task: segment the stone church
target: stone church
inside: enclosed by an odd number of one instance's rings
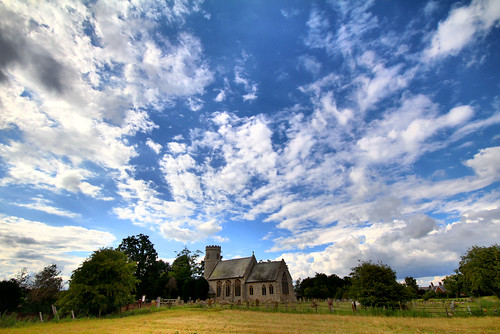
[[[251,302],[287,302],[296,301],[293,286],[293,281],[286,264],[284,260],[278,261],[257,262],[254,254],[250,257],[228,260],[222,260],[220,246],[207,246],[205,255],[204,276],[209,283],[210,288],[209,292],[218,302],[223,301],[238,303]]]

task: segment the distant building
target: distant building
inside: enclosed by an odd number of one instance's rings
[[[228,260],[222,260],[220,246],[206,246],[204,276],[209,283],[210,289],[208,293],[215,297],[216,301],[225,301],[237,303],[250,302],[269,302],[273,301],[280,302],[295,301],[295,296],[293,288],[293,281],[286,264],[284,260],[278,261],[257,262],[254,254],[250,257]]]
[[[436,293],[441,293],[446,294],[447,292],[446,288],[442,285],[442,282],[438,282],[438,284],[436,287],[431,281],[431,284],[427,287],[419,287],[419,292],[420,290],[422,294],[428,291],[432,291]]]

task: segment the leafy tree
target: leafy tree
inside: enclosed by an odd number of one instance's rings
[[[295,291],[300,295],[307,298],[319,298],[323,299],[330,298],[336,298],[341,299],[344,291],[343,290],[347,283],[345,280],[334,274],[328,276],[323,273],[316,273],[315,277],[308,277],[303,280],[297,280],[295,288]]]
[[[56,263],[51,265],[47,266],[35,275],[30,287],[28,294],[27,309],[33,313],[41,311],[46,313],[51,311],[51,307],[57,300],[59,292],[62,287],[62,278],[58,277],[61,273],[57,268]]]
[[[448,296],[451,297],[457,297],[457,298],[461,296],[462,292],[464,292],[464,278],[462,274],[458,273],[453,275],[448,276],[443,279],[443,284],[445,288],[448,292]]]
[[[184,288],[184,284],[195,284],[191,282],[192,279],[201,281],[202,283],[198,282],[197,284],[204,284],[205,279],[202,277],[203,271],[202,264],[197,261],[201,253],[200,251],[193,252],[185,247],[180,253],[178,253],[176,258],[172,264],[170,275],[170,280],[167,285],[170,291],[170,294],[175,296],[180,294],[186,301],[190,296],[193,300],[195,296],[191,287]]]
[[[466,286],[474,295],[493,294],[498,298],[500,298],[500,246],[496,244],[489,247],[482,247],[474,246],[468,250],[468,251],[461,259],[458,270],[463,276],[463,280]]]
[[[169,264],[161,260],[158,260],[158,255],[152,243],[147,235],[140,234],[136,236],[130,236],[122,240],[121,244],[118,246],[118,250],[122,251],[127,255],[129,259],[137,264],[134,275],[139,281],[136,288],[136,292],[139,299],[142,295],[146,295],[151,298],[155,298],[161,295],[164,285],[162,286],[160,277],[164,272],[168,272],[169,268]]]
[[[85,315],[95,315],[99,316],[118,311],[122,305],[126,304],[133,300],[132,294],[135,290],[137,280],[134,276],[136,264],[129,261],[126,255],[122,252],[109,248],[103,248],[96,251],[78,268],[72,274],[68,290],[62,297],[57,304],[62,307],[61,310],[68,312],[73,309]]]
[[[405,283],[404,283],[406,290],[406,292],[411,299],[416,298],[418,294],[418,285],[416,279],[410,276],[411,277],[405,277]]]
[[[5,312],[8,311],[12,312],[16,310],[21,302],[22,290],[18,283],[14,278],[9,280],[5,280],[0,282],[0,315]]]
[[[352,285],[350,289],[350,296],[357,299],[363,306],[372,307],[382,307],[395,308],[399,306],[399,302],[407,301],[409,298],[404,292],[404,287],[396,281],[396,274],[390,267],[382,263],[375,264],[369,261],[367,262],[362,262],[356,267],[352,268],[351,276],[352,280]]]

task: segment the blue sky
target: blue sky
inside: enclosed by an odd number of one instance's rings
[[[462,254],[472,245],[491,245],[500,240],[500,63],[500,1],[165,1],[70,1],[43,2],[7,1],[0,3],[0,275],[7,279],[24,267],[33,272],[55,262],[67,278],[89,253],[100,247],[117,246],[123,238],[141,233],[149,235],[162,259],[172,259],[183,247],[204,250],[205,245],[220,244],[225,258],[254,255],[260,259],[285,259],[295,280],[321,272],[345,276],[361,260],[381,261],[391,266],[401,278],[414,275],[422,284],[452,273]]]

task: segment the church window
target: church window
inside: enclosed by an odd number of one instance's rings
[[[266,295],[266,287],[264,284],[262,287],[262,295]]]
[[[230,297],[231,293],[231,283],[230,281],[226,281],[226,297]]]
[[[281,285],[282,283],[282,294],[286,294],[285,295],[289,294],[289,290],[288,281],[285,273],[283,273],[282,278]]]
[[[237,279],[235,282],[234,293],[235,291],[235,296],[241,296],[241,285],[240,280]]]
[[[274,289],[272,284],[270,284],[269,287],[269,293],[271,296],[274,292]]]
[[[249,289],[249,295],[253,295],[254,293],[254,291],[253,286],[250,286]]]
[[[222,282],[220,281],[217,282],[216,295],[217,297],[221,297],[222,291]]]

